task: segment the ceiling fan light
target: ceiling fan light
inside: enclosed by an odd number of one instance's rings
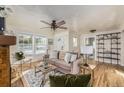
[[[7,17],[8,14],[7,13],[5,9],[5,7],[0,7],[0,17]]]

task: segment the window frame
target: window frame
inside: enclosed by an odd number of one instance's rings
[[[74,48],[78,47],[78,38],[77,37],[73,37],[73,46]]]
[[[35,55],[39,55],[44,53],[36,53],[35,50],[36,52],[35,47],[35,39],[38,35],[38,37],[42,37],[46,38],[47,42],[46,40],[46,47],[48,47],[48,38],[46,36],[40,35],[35,34],[26,32],[20,32],[22,33],[17,33],[17,41],[16,50],[19,51],[20,51],[19,46],[19,36],[22,35],[31,35],[32,37],[32,53],[25,53],[26,56]]]
[[[46,46],[47,49],[48,45],[48,38],[45,36],[39,35],[35,35],[34,38],[34,53],[35,55],[42,54],[44,53],[36,53],[36,47],[35,46],[36,42],[35,41],[36,37],[39,37],[46,38],[46,45],[43,46]]]

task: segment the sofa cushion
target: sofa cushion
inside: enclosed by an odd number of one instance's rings
[[[59,60],[54,62],[57,67],[59,68],[59,67],[67,70],[71,70],[71,64],[67,63],[63,60]]]
[[[51,58],[53,59],[49,59],[49,63],[58,67],[58,68],[62,68],[67,70],[71,70],[71,64],[67,63],[63,60],[57,59]]]
[[[50,61],[56,62],[60,59],[51,58]]]
[[[70,62],[72,62],[76,61],[78,55],[76,54],[71,54]]]
[[[52,58],[50,60],[49,58],[49,63],[53,65],[55,64],[55,62],[59,59]]]
[[[53,58],[58,59],[58,51],[53,50],[53,51],[50,52],[50,58]]]
[[[64,60],[60,60],[57,62],[61,64],[62,65],[66,65],[64,66],[70,67],[71,64],[70,63],[66,63]]]
[[[65,74],[67,75],[55,76],[49,76],[50,80],[50,86],[53,87],[87,87],[89,82],[91,78],[91,74],[86,74],[88,75],[84,74],[86,75],[79,75]]]
[[[69,63],[71,58],[71,54],[70,53],[66,53],[64,59],[65,62],[67,62],[67,65]]]
[[[64,60],[65,54],[65,52],[63,51],[59,51],[59,59]]]

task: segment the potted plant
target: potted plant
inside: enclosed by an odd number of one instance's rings
[[[24,53],[21,51],[15,53],[15,57],[17,60],[21,60],[25,58]]]

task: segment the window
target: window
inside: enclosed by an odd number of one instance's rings
[[[76,37],[73,37],[73,47],[77,47],[78,43],[78,41]]]
[[[38,54],[42,53],[46,53],[47,47],[47,38],[40,36],[36,36],[35,39],[35,53]]]
[[[94,41],[95,41],[94,37],[88,37],[90,38],[86,38],[85,41],[85,45],[88,46],[93,46]]]
[[[18,35],[18,50],[21,51],[22,51],[26,54],[39,54],[46,53],[47,47],[47,38],[42,36],[30,34],[27,34],[23,33],[22,35],[22,33]]]
[[[19,41],[18,45],[19,43],[18,47],[20,51],[21,50],[27,54],[29,54],[33,53],[33,47],[32,43],[33,45],[32,40],[32,35],[26,34],[19,34],[19,38],[18,36],[19,40]]]
[[[96,56],[95,51],[96,46],[95,43],[95,37],[93,36],[87,36],[89,37],[85,37],[84,40],[84,46],[87,47],[85,46],[89,47],[93,47],[93,54],[89,56],[89,58],[94,59],[95,59],[95,54]]]

